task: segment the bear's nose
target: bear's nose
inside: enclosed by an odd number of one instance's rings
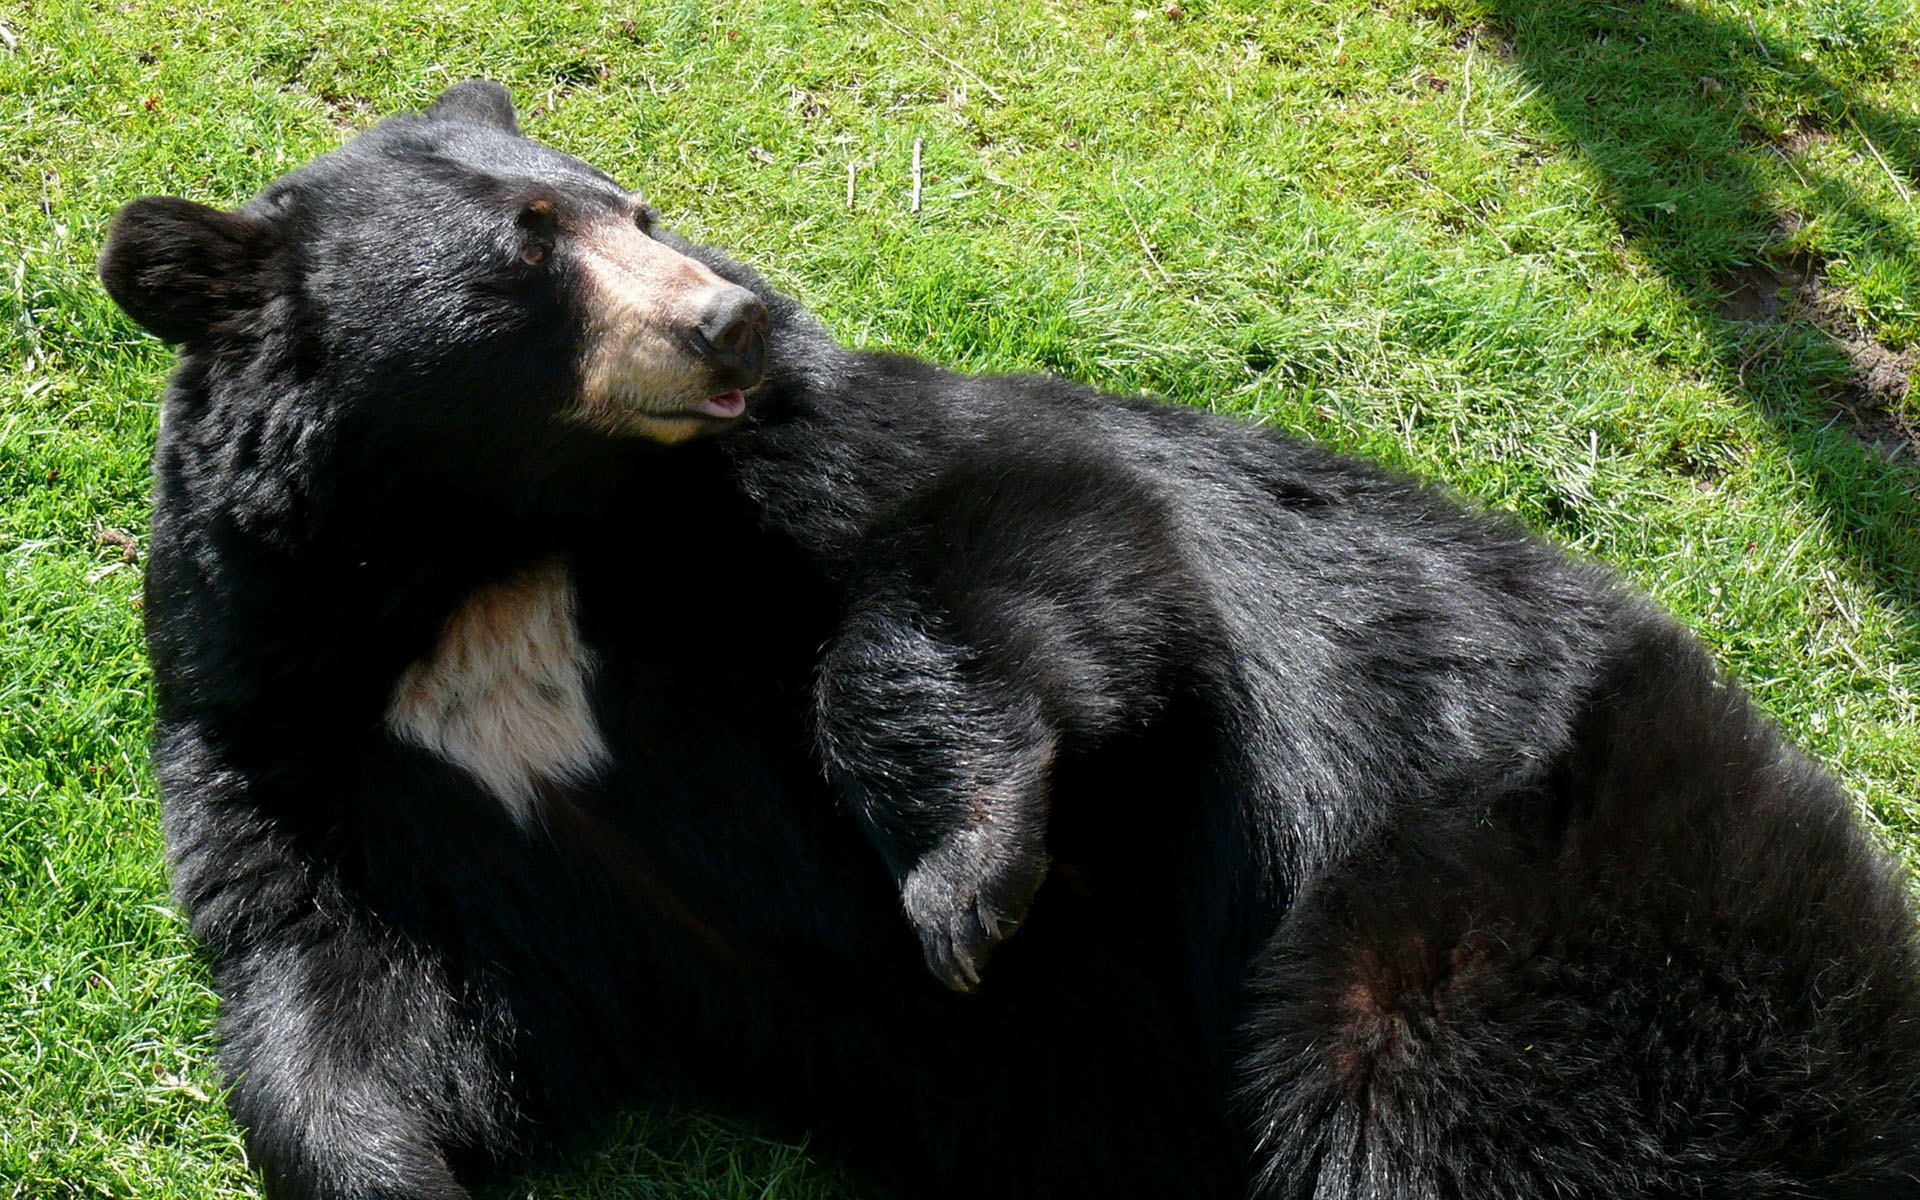
[[[695,348],[716,370],[737,376],[756,375],[764,343],[768,319],[766,307],[758,296],[745,288],[734,286],[721,291],[709,304],[694,329],[692,339]]]

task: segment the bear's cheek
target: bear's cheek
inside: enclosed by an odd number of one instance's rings
[[[700,424],[681,415],[711,392],[711,374],[706,365],[688,353],[656,323],[637,319],[589,329],[581,368],[579,397],[571,415],[592,427],[615,436],[637,434],[675,442],[700,431]]]

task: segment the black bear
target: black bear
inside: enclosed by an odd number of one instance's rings
[[[908,358],[849,351],[750,271],[661,230],[647,207],[596,169],[524,139],[504,91],[474,81],[296,171],[235,212],[152,198],[122,211],[100,261],[107,289],[135,320],[183,348],[164,403],[146,609],[159,708],[156,757],[177,894],[213,958],[233,1105],[272,1197],[461,1198],[463,1182],[621,1106],[670,1096],[801,1131],[902,1196],[1387,1197],[1920,1197],[1920,937],[1899,876],[1830,779],[1777,735],[1679,627],[1590,567],[1417,484],[1261,429],[1044,378],[966,378]]]

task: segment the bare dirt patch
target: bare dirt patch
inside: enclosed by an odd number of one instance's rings
[[[1796,120],[1784,136],[1775,143],[1786,155],[1796,155],[1813,146],[1833,142],[1834,136],[1826,127],[1811,118],[1803,117]]]
[[[1920,462],[1920,427],[1902,411],[1920,363],[1920,347],[1894,351],[1864,330],[1824,276],[1817,260],[1805,254],[1741,267],[1714,281],[1721,296],[1718,313],[1725,321],[1779,327],[1781,333],[1794,324],[1810,324],[1824,334],[1850,365],[1848,375],[1840,385],[1825,389],[1824,397],[1836,418],[1864,445],[1882,457]],[[1751,365],[1778,347],[1779,337],[1769,339],[1739,368],[1742,380]]]
[[[1726,320],[1750,324],[1771,324],[1781,321],[1791,308],[1796,291],[1814,271],[1812,263],[1800,255],[1779,263],[1759,263],[1741,266],[1714,282],[1722,297],[1718,314]]]

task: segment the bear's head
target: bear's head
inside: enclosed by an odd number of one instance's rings
[[[506,90],[485,81],[452,86],[422,115],[394,118],[275,183],[233,212],[163,196],[133,201],[117,215],[98,268],[112,298],[145,329],[183,347],[183,358],[301,388],[311,404],[333,405],[356,436],[402,445],[422,433],[462,444],[462,430],[487,429],[492,444],[551,442],[558,428],[673,443],[735,423],[762,376],[768,314],[761,296],[715,272],[719,261],[657,229],[647,206],[600,170],[523,138]]]

